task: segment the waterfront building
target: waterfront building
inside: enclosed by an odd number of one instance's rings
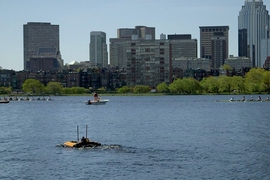
[[[101,31],[94,31],[90,32],[90,43],[89,48],[90,56],[89,54],[90,60],[89,58],[91,67],[108,67],[108,54],[106,40],[106,33]]]
[[[183,58],[197,58],[197,39],[191,39],[191,34],[175,34],[171,35],[168,35],[168,39],[171,44],[172,48],[172,60],[182,57]],[[161,34],[161,40],[163,34]]]
[[[223,33],[225,39],[226,47],[226,57],[228,57],[228,52],[229,54],[228,48],[229,40],[229,26],[201,26],[200,29],[200,56],[201,58],[205,58],[212,59],[212,37],[216,36],[215,35],[215,33]]]
[[[164,82],[170,84],[172,80],[172,69],[171,50],[171,46],[168,40],[144,40],[134,39],[126,42],[125,47],[126,66],[126,83],[128,86],[145,85],[152,87],[156,87],[159,83]]]
[[[183,58],[179,57],[181,58],[177,58],[173,60],[172,59],[172,64],[173,68],[179,68],[184,70],[185,71],[189,69],[201,69],[206,71],[209,72],[211,71],[211,61],[210,59],[202,58]]]
[[[61,69],[63,65],[63,61],[61,58],[59,40],[59,25],[52,25],[51,23],[41,22],[27,22],[29,23],[23,25],[23,36],[24,58],[24,70],[34,70],[32,69],[33,67],[36,71],[35,67],[30,66],[38,63],[30,63],[32,57],[32,61],[39,61],[39,64],[41,60],[43,57],[43,63],[47,63],[46,59],[50,65],[52,57],[56,60],[53,65],[53,69],[49,69],[51,70],[56,69]],[[33,60],[34,57],[40,59],[38,60]],[[38,68],[42,68],[41,66]],[[40,69],[38,70],[42,70],[44,69]]]
[[[253,68],[254,67],[263,67],[264,62],[266,59],[262,55],[261,47],[262,45],[262,40],[267,38],[267,30],[270,25],[270,17],[265,5],[264,5],[262,0],[245,0],[245,4],[242,7],[239,13],[238,20],[238,26],[239,38],[238,42],[239,46],[239,56],[245,56],[247,53],[247,57],[251,59]]]
[[[155,27],[140,26],[136,26],[133,28],[121,28],[117,29],[117,38],[110,38],[110,64],[110,68],[123,69],[125,69],[127,65],[126,62],[125,52],[126,46],[125,48],[126,44],[127,41],[136,40],[155,40]]]
[[[228,65],[232,68],[237,72],[243,70],[241,69],[248,68],[248,69],[252,68],[252,63],[250,58],[246,57],[237,57],[231,56],[225,59],[225,64]]]
[[[215,32],[213,36],[211,37],[212,51],[212,67],[212,71],[218,71],[220,67],[224,64],[225,58],[227,58],[227,51],[226,37],[225,37],[223,32]]]
[[[202,58],[211,59],[212,61],[211,67],[213,71],[214,74],[217,74],[219,70],[218,66],[222,66],[224,62],[225,58],[227,58],[229,53],[228,48],[229,40],[229,26],[201,26],[200,29],[200,57]]]
[[[128,40],[124,38],[110,38],[110,46],[109,44],[110,50],[110,68],[114,68],[118,69],[125,68],[126,66],[126,59],[124,58],[125,46],[125,42]]]

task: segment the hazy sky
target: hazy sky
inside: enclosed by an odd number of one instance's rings
[[[90,31],[102,31],[106,33],[107,37],[108,50],[109,52],[109,38],[117,38],[117,28],[133,28],[138,25],[142,25],[156,28],[156,39],[159,39],[161,33],[167,34],[191,34],[193,38],[198,40],[198,51],[199,49],[199,26],[229,26],[229,54],[238,56],[238,15],[245,0],[0,0],[0,66],[5,69],[13,69],[18,71],[23,69],[23,25],[29,22],[49,22],[60,26],[60,49],[64,63],[68,63],[74,60],[79,62],[89,60],[89,53]],[[268,10],[270,10],[270,0],[263,0]]]

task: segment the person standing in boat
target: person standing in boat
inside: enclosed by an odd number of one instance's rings
[[[94,101],[98,101],[99,99],[98,95],[95,91],[94,93]]]
[[[84,138],[84,135],[81,139],[81,142],[83,145],[86,144],[86,138]]]

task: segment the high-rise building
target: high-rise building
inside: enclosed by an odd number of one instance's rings
[[[223,65],[222,62],[224,62],[225,58],[227,58],[229,53],[228,51],[229,37],[229,26],[202,26],[204,27],[200,27],[200,57],[203,58],[211,59],[212,63],[211,67],[216,69],[218,65],[219,66]]]
[[[127,39],[123,38],[110,38],[110,67],[118,69],[125,68],[126,66],[126,59],[124,55],[125,55],[125,47]]]
[[[188,58],[192,59],[197,58],[197,39],[191,39],[191,34],[174,34],[172,35],[168,35],[168,39],[171,44],[172,48],[172,60],[174,60],[181,57],[184,58]]]
[[[110,67],[118,69],[126,68],[127,64],[127,60],[125,56],[126,47],[126,43],[127,41],[136,40],[155,40],[155,27],[139,26],[135,26],[135,28],[121,28],[117,29],[117,38],[111,38],[109,39],[110,43]]]
[[[48,58],[50,59],[49,63],[51,64],[52,62],[52,58],[54,59],[53,61],[53,65],[51,70],[60,68],[63,66],[63,62],[61,58],[59,43],[59,25],[51,25],[51,23],[41,22],[27,22],[29,23],[23,25],[23,29],[24,51],[24,70],[32,70],[30,60],[33,61],[35,60],[32,58],[38,58],[40,62],[40,58]],[[42,60],[42,65],[43,63],[46,67],[46,59]],[[41,68],[45,66],[39,66],[40,70],[44,70]]]
[[[152,87],[156,87],[159,83],[164,82],[168,84],[172,83],[172,69],[171,50],[171,46],[168,40],[147,40],[141,39],[143,40],[133,40],[125,42],[125,50],[124,55],[126,59],[126,82],[128,86],[142,85],[146,85]]]
[[[242,50],[239,54],[239,56],[245,54],[240,54],[241,53],[245,53],[245,51],[247,51],[247,55],[252,61],[253,67],[263,67],[263,64],[265,60],[266,59],[262,57],[261,50],[261,43],[263,39],[266,39],[267,33],[267,28],[269,27],[270,23],[270,19],[268,11],[266,10],[266,6],[264,5],[262,0],[245,0],[245,3],[241,10],[240,10],[238,18],[238,27],[239,33],[246,31],[247,35],[247,39],[243,38],[239,38],[239,48],[246,48],[246,50]],[[245,41],[247,41],[247,45],[245,45]],[[240,34],[239,37],[243,37]]]
[[[117,38],[124,38],[131,39],[132,37],[132,35],[138,35],[138,39],[139,38],[150,40],[155,40],[155,27],[139,26],[135,26],[135,28],[121,28],[117,30]]]
[[[200,28],[200,56],[201,58],[205,58],[212,59],[212,38],[216,32],[221,32],[223,33],[225,37],[226,47],[226,57],[228,57],[228,48],[229,30],[229,26],[203,26],[201,27]]]
[[[212,49],[212,70],[218,71],[220,67],[224,64],[225,59],[228,57],[227,54],[227,49],[226,39],[223,32],[215,32],[213,37],[211,38],[212,42],[211,41]]]
[[[238,32],[238,56],[241,57],[249,57],[248,53],[247,38],[247,29],[239,29]]]
[[[90,32],[90,43],[89,47],[90,57],[90,66],[95,67],[108,67],[108,54],[106,40],[106,33],[101,31],[94,31]]]

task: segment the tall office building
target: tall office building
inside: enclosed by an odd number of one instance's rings
[[[139,39],[140,38],[150,40],[155,40],[155,27],[139,26],[135,26],[135,28],[121,28],[117,30],[117,38],[124,38],[131,39],[132,37],[132,35],[137,35]]]
[[[223,32],[215,32],[213,37],[211,38],[212,42],[211,41],[212,49],[212,66],[212,70],[217,71],[219,71],[219,69],[224,63],[226,58],[228,57],[227,53],[227,49],[226,39]]]
[[[248,51],[247,40],[247,29],[239,29],[238,32],[238,56],[241,57],[249,57],[248,53],[249,49]]]
[[[228,47],[229,41],[228,43],[229,31],[229,26],[204,26],[200,27],[200,56],[201,58],[205,58],[212,59],[212,37],[216,36],[214,34],[216,33],[221,32],[224,34],[226,45],[226,57],[228,57]]]
[[[266,39],[267,33],[267,28],[269,27],[270,23],[270,18],[267,10],[265,5],[263,5],[263,1],[261,0],[245,0],[245,4],[242,8],[239,13],[238,20],[238,27],[239,37],[243,37],[245,38],[239,38],[239,43],[238,41],[240,51],[239,52],[239,56],[245,55],[245,52],[247,52],[247,56],[252,60],[253,67],[263,67],[263,64],[265,60],[262,56],[261,53],[261,45],[262,39]],[[241,35],[245,30],[247,34],[246,36],[247,40],[245,37]],[[245,40],[247,42],[247,46],[245,43]],[[246,50],[240,50],[243,49],[246,48]]]
[[[168,35],[168,39],[171,44],[172,48],[172,60],[174,60],[181,57],[182,58],[186,58],[193,59],[197,58],[197,39],[191,39],[191,34],[171,34],[173,35]]]
[[[93,67],[108,67],[108,54],[106,40],[106,33],[101,31],[94,31],[90,32],[90,43],[89,47],[90,57],[90,65]]]
[[[60,53],[59,40],[59,25],[51,25],[51,23],[37,22],[27,22],[29,23],[23,25],[23,29],[24,51],[24,70],[29,70],[33,69],[29,66],[32,64],[40,64],[40,58],[45,57],[54,58],[51,70],[61,68],[63,64]],[[43,61],[41,64],[45,64],[46,66],[46,61],[41,60]],[[39,70],[43,70],[42,67],[44,66],[39,66]],[[31,58],[36,57],[33,59]]]
[[[126,68],[127,64],[127,60],[125,56],[126,47],[126,43],[127,41],[136,40],[155,40],[155,27],[139,26],[135,26],[135,28],[121,28],[117,29],[117,38],[111,38],[109,39],[110,43],[110,67],[113,68],[119,69]]]
[[[228,48],[229,40],[229,26],[202,26],[204,27],[200,27],[200,57],[203,58],[211,59],[212,63],[211,67],[214,68],[220,68],[216,66],[223,65],[222,62],[224,62],[225,58],[227,58],[229,53]]]
[[[141,39],[143,40],[133,40],[125,42],[125,47],[124,56],[126,60],[126,84],[129,86],[142,85],[146,85],[152,87],[156,87],[159,83],[164,82],[170,84],[172,80],[172,69],[171,50],[171,46],[169,40],[147,40]]]
[[[261,46],[261,52],[263,67],[265,67],[265,62],[269,57],[270,59],[270,30],[268,27],[267,31],[267,35],[266,39],[262,39]]]

